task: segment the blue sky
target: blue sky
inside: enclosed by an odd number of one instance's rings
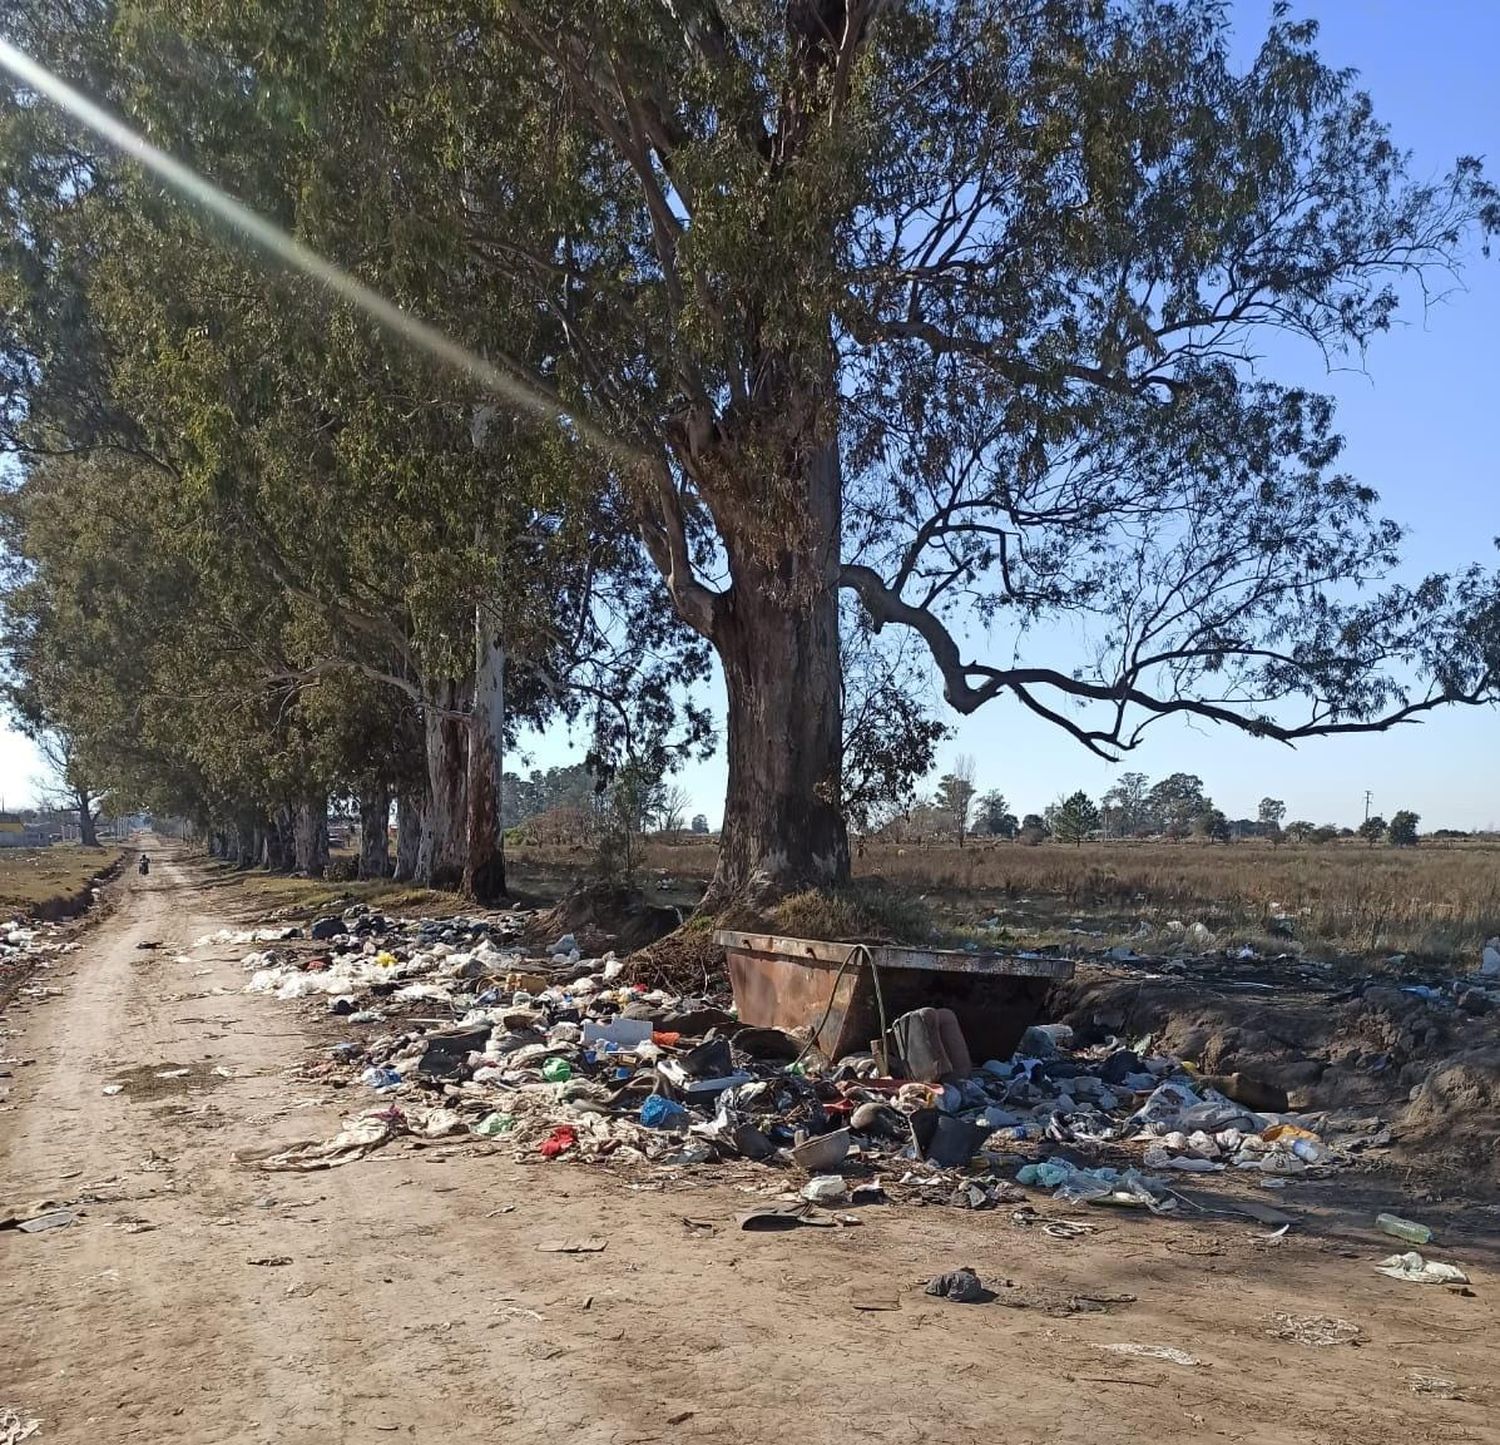
[[[1173,771],[1195,772],[1230,816],[1250,815],[1267,792],[1288,802],[1290,816],[1343,823],[1358,820],[1367,787],[1380,813],[1409,807],[1422,815],[1424,828],[1500,826],[1500,711],[1448,710],[1423,724],[1372,737],[1314,740],[1294,750],[1203,725],[1166,723],[1122,765],[1112,768],[1016,705],[1002,699],[961,722],[941,761],[973,753],[981,788],[1001,788],[1018,812],[1038,810],[1062,791],[1082,787],[1098,796],[1125,767],[1160,776]],[[1495,399],[1500,328],[1500,260],[1475,256],[1465,275],[1465,289],[1425,314],[1411,308],[1369,354],[1368,374],[1325,374],[1319,359],[1299,354],[1276,367],[1276,376],[1317,386],[1336,395],[1347,445],[1345,468],[1381,492],[1384,510],[1412,530],[1405,551],[1412,576],[1477,560],[1499,561],[1491,542],[1500,529],[1500,488],[1495,484],[1500,415]],[[1500,101],[1494,79],[1494,57],[1500,53],[1500,5],[1490,0],[1311,0],[1294,8],[1321,20],[1321,52],[1330,63],[1356,68],[1399,144],[1413,151],[1416,174],[1440,174],[1461,152],[1486,156],[1492,175],[1500,171]],[[12,806],[29,798],[39,767],[27,740],[0,732],[0,796]],[[721,757],[688,767],[679,779],[713,823],[721,813],[725,773]],[[530,741],[528,763],[543,766],[580,757],[586,740],[558,732]],[[1245,46],[1254,46],[1271,9],[1258,1],[1232,7]]]

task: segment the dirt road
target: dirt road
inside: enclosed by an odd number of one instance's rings
[[[128,878],[119,907],[47,981],[62,993],[9,1009],[0,1056],[35,1059],[0,1084],[0,1205],[80,1200],[77,1224],[43,1233],[0,1232],[0,1404],[43,1419],[40,1442],[158,1442],[581,1441],[833,1442],[1202,1440],[1357,1442],[1495,1440],[1496,1214],[1474,1211],[1432,1256],[1461,1261],[1474,1277],[1473,1297],[1385,1279],[1370,1268],[1393,1244],[1324,1212],[1278,1243],[1246,1220],[1172,1221],[1085,1210],[1098,1235],[1059,1240],[1013,1222],[1009,1210],[973,1215],[947,1208],[869,1208],[863,1228],[743,1235],[729,1221],[748,1199],[732,1182],[622,1175],[582,1166],[522,1164],[480,1142],[415,1151],[397,1145],[341,1170],[295,1177],[236,1165],[233,1150],[335,1133],[340,1095],[292,1076],[315,1044],[299,1030],[297,1008],[241,994],[240,950],[190,950],[193,938],[228,923],[217,887],[162,853],[149,879]],[[919,1280],[967,1264],[998,1288],[998,1302],[965,1307],[923,1297]],[[1360,1326],[1359,1343],[1321,1347],[1277,1337],[1278,1316],[1329,1316]],[[580,1234],[607,1238],[601,1254],[541,1253],[539,1243]],[[1174,1346],[1196,1365],[1112,1352],[1112,1345]],[[1082,1295],[1137,1297],[1072,1313],[1067,1303]],[[873,1294],[900,1307],[865,1313],[852,1300]]]

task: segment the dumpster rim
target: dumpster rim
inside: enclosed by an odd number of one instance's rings
[[[878,943],[839,942],[721,929],[712,934],[715,945],[733,951],[776,955],[793,962],[838,966],[846,962],[852,947],[866,947],[876,969],[910,969],[996,977],[1032,978],[1066,981],[1075,975],[1075,963],[1072,959],[1022,957],[996,952],[972,953],[962,950],[924,948]]]

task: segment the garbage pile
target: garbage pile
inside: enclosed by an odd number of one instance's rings
[[[1044,1189],[1067,1201],[1172,1210],[1176,1174],[1246,1171],[1273,1181],[1329,1173],[1381,1138],[1376,1120],[1357,1131],[1334,1132],[1323,1118],[1288,1114],[1284,1096],[1239,1076],[1207,1080],[1141,1041],[1074,1049],[1072,1029],[1060,1024],[1031,1027],[1012,1058],[972,1063],[956,1016],[946,1009],[921,1008],[892,1021],[883,1054],[900,1060],[899,1078],[882,1071],[874,1052],[824,1060],[803,1036],[745,1024],[714,999],[679,997],[625,982],[623,962],[612,955],[585,959],[570,934],[536,958],[522,947],[525,914],[492,919],[392,920],[358,907],[310,930],[323,949],[263,947],[245,957],[246,991],[288,1001],[323,997],[326,1011],[354,1031],[310,1071],[370,1090],[373,1102],[327,1144],[299,1145],[258,1161],[266,1168],[320,1168],[348,1162],[399,1136],[490,1138],[527,1156],[677,1166],[741,1159],[796,1170],[807,1201],[832,1206],[879,1196],[883,1187],[958,1207],[987,1208],[1021,1198],[1014,1184]],[[243,935],[246,942],[282,943],[262,932]]]
[[[13,992],[23,997],[43,997],[58,991],[43,985],[27,985],[25,980],[37,968],[45,968],[55,959],[71,952],[80,946],[54,924],[37,924],[18,919],[0,925],[0,1003]]]

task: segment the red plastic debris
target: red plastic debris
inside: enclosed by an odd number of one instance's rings
[[[544,1158],[554,1158],[576,1145],[576,1131],[570,1126],[559,1126],[540,1144],[539,1151]]]

